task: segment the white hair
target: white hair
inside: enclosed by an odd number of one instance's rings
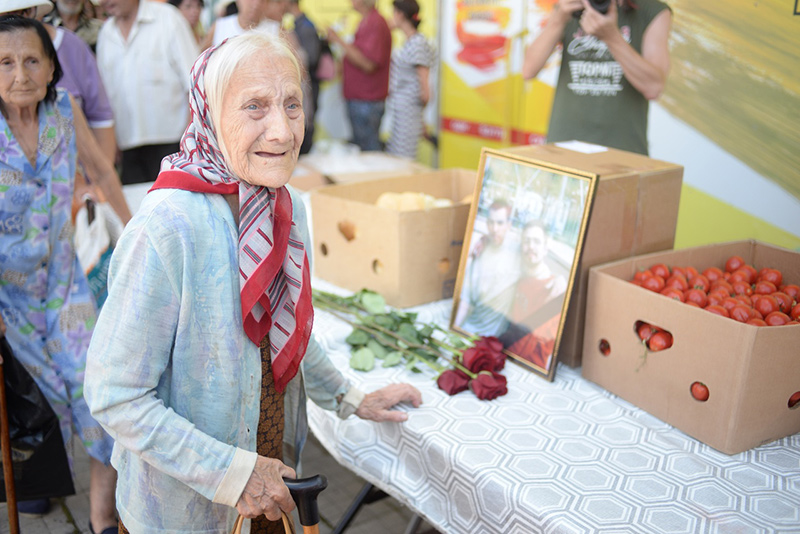
[[[297,72],[299,81],[303,78],[302,67],[291,45],[281,36],[255,29],[229,39],[222,44],[211,56],[206,67],[204,79],[206,97],[212,123],[217,134],[217,143],[223,155],[227,159],[227,151],[219,128],[224,94],[233,74],[244,60],[259,52],[264,51],[275,57],[282,57],[290,60]]]

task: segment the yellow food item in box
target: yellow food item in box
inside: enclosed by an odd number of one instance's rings
[[[400,211],[408,211],[425,210],[440,207],[448,207],[453,205],[451,199],[441,198],[436,198],[428,194],[417,192],[405,192],[401,193],[391,192],[383,192],[375,202],[378,207]]]

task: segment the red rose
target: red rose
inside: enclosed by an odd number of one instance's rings
[[[503,344],[497,337],[493,336],[483,336],[477,340],[474,344],[474,346],[483,346],[494,352],[502,353],[503,349]]]
[[[465,350],[462,355],[462,364],[471,371],[476,373],[482,371],[500,371],[504,366],[506,357],[502,352],[502,344],[500,344],[500,351],[491,346],[491,341],[482,343],[480,339],[474,346]]]
[[[454,395],[460,392],[468,389],[470,379],[465,373],[459,370],[458,369],[445,371],[438,377],[437,382],[438,387],[449,395]]]
[[[500,396],[505,395],[508,391],[506,377],[495,372],[481,371],[476,378],[469,382],[469,387],[479,400],[492,400]]]

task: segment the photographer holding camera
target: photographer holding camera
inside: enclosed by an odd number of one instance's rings
[[[557,45],[563,45],[562,60],[547,138],[548,143],[575,139],[644,154],[648,154],[647,133],[648,101],[659,97],[665,86],[670,64],[668,42],[671,25],[671,10],[666,4],[657,0],[558,0],[543,29],[526,51],[522,72],[524,79],[534,78],[544,66]]]

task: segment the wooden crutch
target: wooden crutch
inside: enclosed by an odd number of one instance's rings
[[[19,534],[20,530],[14,479],[12,454],[6,397],[6,393],[3,361],[0,355],[0,448],[2,452],[3,471],[9,522],[10,534]],[[0,342],[4,347],[8,344],[5,338],[5,326],[0,317]],[[3,350],[3,354],[7,351]]]

